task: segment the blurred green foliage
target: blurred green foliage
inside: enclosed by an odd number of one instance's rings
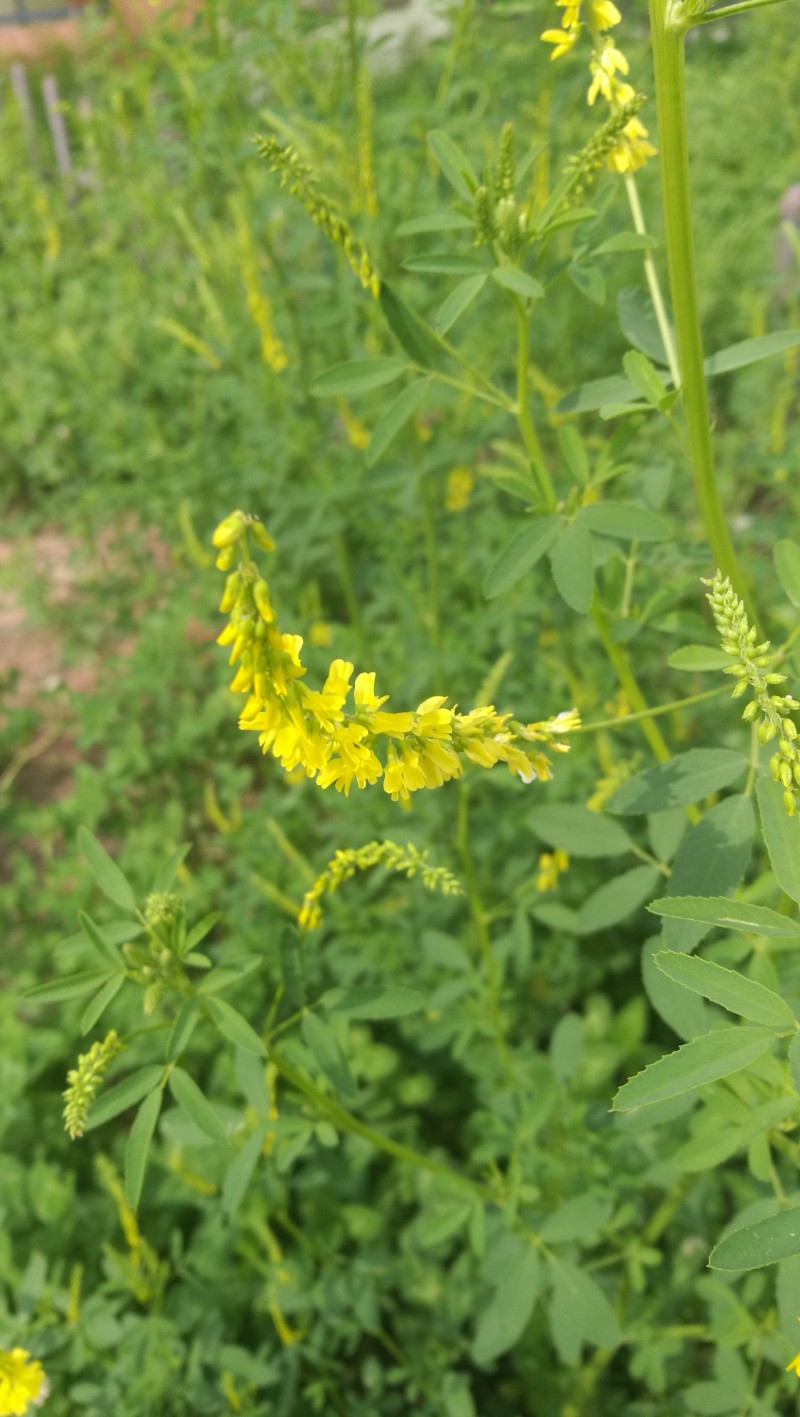
[[[562,845],[538,813],[552,803],[580,807],[648,763],[636,724],[575,739],[550,788],[493,775],[417,796],[407,814],[374,792],[343,799],[282,777],[236,722],[221,654],[208,643],[220,589],[206,549],[213,525],[236,504],[261,514],[278,543],[272,587],[319,677],[334,653],[376,670],[398,707],[439,691],[467,707],[482,694],[532,720],[576,703],[588,721],[626,712],[596,636],[554,593],[544,564],[489,601],[482,584],[520,522],[519,443],[506,413],[442,385],[371,469],[362,444],[397,394],[394,386],[350,403],[313,397],[313,380],[339,362],[399,353],[378,306],[269,173],[250,141],[257,130],[298,145],[366,242],[385,278],[430,320],[456,282],[402,268],[425,243],[397,228],[451,201],[425,134],[444,127],[481,172],[494,160],[501,123],[513,118],[520,155],[544,145],[530,172],[543,193],[593,131],[580,64],[556,74],[538,40],[549,5],[465,1],[451,8],[452,31],[397,72],[372,79],[371,151],[378,211],[370,216],[361,42],[344,5],[323,16],[287,0],[211,0],[189,30],[160,30],[120,53],[98,32],[79,62],[57,68],[78,179],[59,182],[41,124],[36,158],[13,104],[0,131],[0,307],[7,359],[0,389],[0,457],[6,526],[25,554],[2,563],[2,590],[58,636],[61,666],[90,661],[99,671],[92,693],[11,684],[0,734],[0,910],[7,921],[0,995],[0,1345],[24,1344],[48,1370],[52,1417],[217,1414],[484,1417],[794,1412],[798,1259],[740,1277],[705,1269],[709,1248],[731,1218],[772,1204],[772,1172],[793,1197],[797,1144],[771,1121],[774,1152],[746,1120],[783,1082],[768,1068],[709,1102],[683,1097],[619,1119],[608,1111],[613,1088],[675,1041],[642,992],[639,945],[653,923],[644,913],[690,825],[682,810],[657,814],[605,857],[581,847],[570,818],[570,867],[551,896],[536,885],[540,851]],[[232,975],[224,997],[256,1027],[292,1016],[300,972],[310,1001],[335,988],[412,986],[426,1005],[405,1017],[327,1020],[329,1060],[344,1046],[358,1096],[336,1104],[323,1072],[314,1098],[204,1023],[190,1037],[182,1063],[210,1100],[228,1140],[215,1141],[173,1094],[167,1094],[136,1221],[124,1198],[124,1157],[134,1109],[72,1143],[61,1128],[62,1094],[86,999],[39,1003],[24,989],[96,964],[76,912],[113,927],[77,846],[79,824],[103,840],[143,904],[162,864],[182,841],[193,846],[175,881],[191,920],[222,911],[204,946]],[[790,5],[697,33],[689,55],[692,174],[708,350],[797,323],[797,274],[774,272],[779,199],[798,173],[800,43]],[[709,679],[665,670],[666,657],[688,639],[714,646],[697,585],[706,565],[682,464],[650,420],[622,426],[586,413],[578,422],[592,465],[616,473],[623,496],[670,520],[680,539],[650,547],[628,595],[625,557],[606,539],[599,578],[653,702],[707,689]],[[596,218],[553,239],[547,303],[533,322],[531,397],[550,449],[558,450],[556,401],[584,381],[620,374],[628,341],[617,316],[620,292],[643,284],[639,251],[590,258],[597,244],[631,225],[622,187],[606,177],[590,196]],[[799,509],[788,473],[798,459],[796,367],[792,353],[713,383],[725,497],[777,639],[794,621],[775,589],[768,551]],[[389,836],[427,850],[466,884],[472,908],[381,873],[344,884],[299,958],[289,915],[336,849]],[[509,394],[513,388],[516,322],[480,297],[458,324],[459,340]],[[106,1025],[133,1037],[118,1076],[162,1062],[170,1011],[148,1018],[131,989],[111,1004]],[[742,747],[738,719],[716,700],[665,721],[673,747]],[[40,529],[56,524],[74,545],[75,575],[67,601],[55,598]],[[625,14],[625,48],[640,87],[649,88],[645,6]],[[711,1170],[675,1155],[709,1130],[738,1138]],[[46,748],[26,761],[27,750],[60,726],[67,737],[66,778],[53,791]],[[286,1070],[321,1072],[309,1030],[278,1043]],[[476,935],[486,920],[512,1076],[497,1045],[498,1019]],[[660,232],[655,164],[639,182],[650,230]],[[767,860],[754,856],[749,893],[772,900]],[[287,360],[278,371],[262,357],[267,318]],[[588,841],[612,840],[616,818],[597,816]],[[261,966],[239,981],[235,960],[254,955]]]

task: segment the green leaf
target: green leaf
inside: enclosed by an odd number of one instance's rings
[[[235,1059],[236,1076],[245,1098],[259,1115],[266,1118],[270,1110],[271,1098],[263,1059],[242,1049],[237,1049]]]
[[[625,919],[650,897],[657,884],[660,874],[656,868],[644,865],[636,867],[604,883],[585,900],[578,911],[577,923],[579,934],[588,934],[607,928]]]
[[[800,331],[784,330],[739,342],[713,354],[705,360],[704,367],[706,374],[712,377],[733,370],[751,365],[778,354],[800,347]]]
[[[617,856],[629,851],[632,845],[631,839],[622,827],[612,819],[580,805],[566,804],[549,804],[534,809],[526,819],[536,835],[548,845],[563,850],[576,857],[600,858]]]
[[[452,212],[441,212],[418,217],[402,223],[397,229],[395,235],[399,237],[462,229],[473,230],[473,223],[468,217]]]
[[[204,1006],[212,1021],[221,1033],[238,1047],[264,1057],[267,1051],[261,1039],[252,1027],[240,1013],[224,1000],[214,997],[209,997],[204,1000]]]
[[[622,332],[633,346],[661,366],[666,366],[668,362],[662,336],[648,291],[641,287],[626,287],[619,292],[617,303],[617,313]]]
[[[712,807],[688,833],[676,854],[666,892],[667,896],[719,895],[734,888],[742,878],[750,855],[755,824],[751,798],[733,795]],[[647,994],[657,1011],[681,1038],[690,1038],[707,1031],[709,1024],[708,1010],[699,998],[666,978],[652,962],[655,951],[665,947],[687,953],[693,950],[710,928],[707,924],[665,918],[661,935],[646,942],[643,948],[643,977]]]
[[[434,328],[439,335],[444,336],[465,312],[485,286],[488,276],[484,273],[469,276],[454,289],[443,302],[434,319]]]
[[[191,849],[191,843],[183,843],[178,846],[159,871],[152,886],[152,893],[168,891],[173,883],[176,873]]]
[[[624,783],[609,799],[608,810],[615,813],[629,815],[654,812],[699,801],[724,787],[743,774],[747,766],[747,759],[740,753],[724,749],[692,749],[685,753],[676,755],[667,762],[657,764],[635,775]]]
[[[302,1035],[321,1070],[328,1078],[336,1090],[346,1096],[353,1097],[356,1093],[356,1085],[347,1060],[329,1024],[313,1013],[306,1013],[302,1022]]]
[[[217,1114],[201,1090],[190,1075],[178,1065],[170,1071],[169,1084],[172,1093],[179,1105],[196,1125],[213,1141],[225,1144],[228,1139],[224,1128]]]
[[[402,267],[410,272],[421,273],[456,275],[488,274],[485,263],[474,257],[457,253],[441,252],[430,252],[406,258]]]
[[[731,1012],[754,1023],[778,1029],[794,1027],[795,1019],[792,1009],[780,996],[764,986],[734,971],[697,956],[671,951],[659,951],[654,957],[656,966],[672,980]]]
[[[243,1200],[261,1157],[267,1129],[262,1127],[252,1133],[244,1142],[229,1164],[223,1181],[221,1197],[223,1211],[228,1215],[234,1214]]]
[[[582,1347],[587,1344],[597,1347],[614,1348],[619,1342],[619,1328],[615,1313],[606,1295],[592,1276],[568,1261],[553,1257],[550,1261],[552,1296],[550,1323],[554,1343],[562,1362],[570,1366],[576,1366],[580,1360]]]
[[[608,405],[630,403],[636,400],[636,390],[628,380],[620,376],[613,376],[589,382],[566,395],[555,405],[554,412],[559,415],[569,413],[595,411]]]
[[[580,518],[591,530],[606,537],[653,542],[668,539],[671,535],[670,528],[663,518],[651,511],[633,504],[605,502],[598,502],[582,508],[578,514]]]
[[[783,800],[783,788],[769,777],[759,779],[757,786],[757,796],[764,838],[771,864],[780,888],[794,901],[800,903],[800,816],[788,816]]]
[[[800,937],[800,923],[767,907],[731,900],[725,897],[691,897],[668,897],[655,900],[647,907],[652,913],[675,918],[697,921],[726,930],[733,930],[757,934],[764,937],[781,938]]]
[[[87,1132],[105,1123],[137,1103],[160,1083],[164,1068],[159,1064],[151,1064],[138,1069],[100,1095],[90,1108],[85,1128]]]
[[[592,302],[600,306],[604,306],[606,295],[605,280],[602,271],[597,267],[586,264],[574,264],[569,267],[568,273],[571,281],[579,292]]]
[[[652,407],[660,409],[669,395],[669,391],[663,381],[659,372],[646,356],[637,350],[632,350],[625,354],[623,361],[625,372],[633,385]]]
[[[109,941],[105,934],[85,912],[80,911],[78,917],[83,933],[101,956],[116,969],[122,968],[124,961],[119,948]]]
[[[557,538],[564,524],[563,517],[555,514],[542,517],[522,528],[505,548],[488,573],[484,586],[484,593],[487,599],[492,599],[506,591],[525,575],[549,550]]]
[[[345,396],[354,397],[371,391],[396,380],[406,372],[407,365],[398,359],[385,357],[346,362],[333,367],[317,378],[311,385],[311,394],[316,397]]]
[[[539,281],[527,273],[515,267],[501,266],[492,270],[491,277],[498,285],[525,299],[539,299],[544,297],[545,289]]]
[[[471,1351],[472,1361],[481,1366],[488,1365],[517,1344],[529,1321],[542,1284],[542,1266],[538,1255],[530,1243],[520,1236],[509,1236],[503,1250],[503,1263],[493,1297],[479,1317]]]
[[[768,1051],[775,1042],[775,1029],[743,1025],[722,1028],[700,1036],[684,1044],[674,1052],[659,1059],[623,1085],[612,1100],[613,1111],[625,1111],[680,1095],[739,1071]]]
[[[579,613],[588,613],[594,590],[594,561],[591,535],[581,521],[577,519],[567,526],[550,551],[549,555],[551,568],[556,588],[568,606]]]
[[[441,353],[441,347],[436,335],[429,327],[396,293],[388,284],[382,283],[379,297],[381,310],[389,328],[402,347],[416,363],[428,368],[436,366]]]
[[[287,1003],[294,1009],[299,1009],[306,1004],[306,989],[302,954],[300,948],[297,928],[285,926],[281,935],[279,948],[280,952],[281,977]]]
[[[415,1228],[417,1241],[422,1248],[433,1248],[443,1243],[457,1233],[470,1220],[474,1207],[474,1200],[455,1200],[436,1205],[421,1216]]]
[[[571,425],[562,425],[557,431],[557,437],[561,452],[572,476],[577,484],[581,486],[587,486],[589,478],[589,465],[586,447],[577,429]]]
[[[479,183],[468,158],[447,132],[436,128],[427,134],[428,145],[443,174],[459,196],[470,203]]]
[[[782,588],[790,603],[796,608],[800,608],[800,546],[795,542],[789,539],[781,539],[776,542],[773,553],[775,569]]]
[[[242,956],[232,961],[229,965],[212,968],[197,985],[197,993],[204,996],[214,994],[238,982],[260,967],[264,965],[264,956],[260,954]]]
[[[24,991],[22,997],[41,1004],[59,1002],[80,996],[91,991],[112,977],[107,970],[90,970],[80,972],[52,982],[39,984]]]
[[[570,1012],[562,1015],[558,1020],[551,1035],[549,1047],[550,1059],[556,1081],[562,1085],[567,1084],[578,1070],[583,1056],[584,1048],[584,1035],[583,1020],[579,1015]]]
[[[185,1050],[200,1017],[197,1001],[192,997],[183,1002],[173,1023],[169,1036],[167,1047],[166,1058],[168,1062],[175,1062]]]
[[[81,826],[78,830],[78,844],[88,863],[94,877],[103,894],[120,908],[132,914],[136,914],[136,900],[132,888],[124,875],[99,842],[87,829]]]
[[[183,953],[188,954],[207,936],[221,917],[221,912],[215,911],[209,913],[200,919],[189,931],[183,944]]]
[[[125,1197],[132,1210],[137,1211],[147,1163],[147,1158],[162,1104],[162,1088],[157,1088],[141,1103],[127,1139],[124,1155],[124,1175]]]
[[[421,406],[432,382],[428,377],[422,377],[411,383],[398,397],[379,421],[372,433],[366,455],[366,464],[370,469],[374,466],[404,426],[414,415]]]
[[[539,1228],[540,1237],[548,1244],[560,1244],[595,1235],[606,1225],[614,1208],[613,1202],[609,1199],[588,1193],[573,1198],[565,1202],[550,1213]]]
[[[592,256],[611,254],[630,251],[652,250],[658,248],[659,242],[655,237],[646,233],[628,231],[620,233],[605,240],[592,252]]]
[[[320,1005],[330,1012],[345,1014],[350,1018],[372,1020],[390,1019],[407,1016],[426,1007],[428,1002],[426,996],[417,990],[403,986],[371,986],[367,985],[329,990],[320,1000]]]
[[[793,1207],[763,1220],[734,1230],[727,1234],[712,1251],[708,1261],[709,1267],[720,1270],[752,1270],[800,1254],[800,1207]]]
[[[795,1032],[789,1044],[788,1057],[792,1082],[796,1092],[800,1095],[800,1032]]]
[[[80,1031],[83,1036],[92,1029],[110,1004],[120,991],[126,981],[125,972],[119,972],[106,981],[87,1005],[83,1012],[80,1022]]]
[[[701,645],[688,645],[680,648],[672,653],[667,660],[668,666],[679,670],[697,672],[722,669],[729,665],[731,661],[729,656],[719,649]]]

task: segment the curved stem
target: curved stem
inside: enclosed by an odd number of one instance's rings
[[[713,456],[699,314],[689,184],[688,151],[685,96],[684,21],[672,18],[673,0],[650,0],[650,5],[666,247],[681,376],[683,404],[690,455],[705,531],[715,562],[745,602],[752,620],[752,607],[727,526],[719,494]]]

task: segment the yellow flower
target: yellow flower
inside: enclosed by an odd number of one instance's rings
[[[626,75],[629,70],[628,62],[623,53],[607,37],[601,52],[595,51],[590,62],[590,68],[593,78],[587,97],[588,104],[592,106],[600,92],[611,104],[618,96],[618,91],[621,87],[614,77],[618,71]]]
[[[475,479],[467,466],[459,465],[450,470],[447,479],[445,497],[445,508],[450,511],[459,511],[467,507]]]
[[[800,1378],[800,1353],[798,1353],[786,1367],[786,1371],[794,1371]]]
[[[591,0],[591,9],[593,24],[601,31],[611,28],[621,22],[621,14],[612,0]]]
[[[21,1348],[15,1348],[10,1351],[0,1349],[0,1417],[23,1417],[31,1404],[39,1405],[47,1395],[47,1385],[43,1368],[37,1360],[31,1360],[28,1352]]]
[[[654,156],[657,150],[648,140],[648,131],[637,117],[633,117],[625,127],[620,141],[608,156],[608,164],[611,170],[621,173],[633,172],[642,167],[649,157]]]
[[[547,892],[556,888],[560,874],[567,870],[569,865],[569,857],[563,850],[557,850],[552,853],[543,853],[539,856],[538,871],[535,882],[537,889],[542,892]]]
[[[559,29],[548,29],[541,34],[540,38],[544,41],[556,45],[550,57],[553,62],[570,51],[574,45],[578,36],[578,29],[571,30]]]

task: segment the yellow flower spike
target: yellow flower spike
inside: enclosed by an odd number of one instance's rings
[[[31,1404],[39,1406],[47,1395],[48,1388],[43,1368],[37,1360],[33,1360],[26,1350],[16,1347],[9,1351],[0,1349],[0,1417],[24,1417]]]
[[[578,723],[574,709],[527,728],[487,704],[462,715],[439,694],[423,699],[416,711],[387,712],[383,708],[389,697],[375,694],[376,672],[360,672],[352,684],[353,663],[334,658],[321,690],[302,683],[307,671],[301,660],[303,637],[279,630],[268,587],[246,546],[248,533],[271,547],[273,543],[257,519],[238,511],[225,519],[215,536],[225,542],[236,531],[236,540],[223,548],[224,555],[240,553],[241,568],[228,578],[223,602],[230,618],[217,641],[231,647],[230,662],[240,661],[230,688],[248,695],[240,720],[240,728],[257,732],[260,748],[277,759],[287,773],[303,772],[323,789],[331,786],[347,795],[354,784],[360,789],[382,780],[385,792],[405,804],[414,790],[435,788],[460,775],[468,761],[488,768],[501,761],[525,782],[550,778],[548,758],[536,743],[558,752],[567,748],[558,738]],[[377,750],[383,745],[385,761]]]

